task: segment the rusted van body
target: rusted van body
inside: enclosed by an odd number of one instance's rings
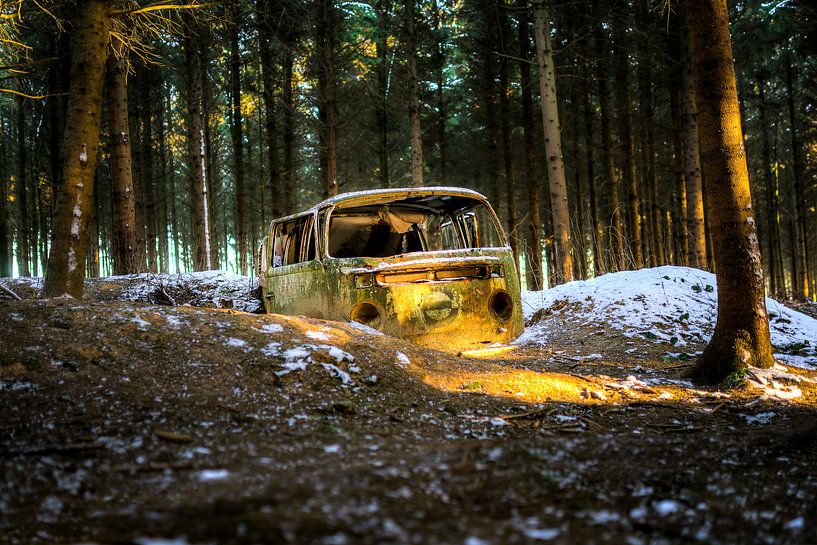
[[[266,312],[303,315],[333,320],[359,322],[386,333],[439,349],[465,350],[514,339],[523,331],[519,280],[513,256],[496,214],[481,194],[462,188],[432,187],[379,190],[343,194],[326,200],[304,212],[272,221],[261,246],[258,271]]]

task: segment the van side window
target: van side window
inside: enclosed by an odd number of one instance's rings
[[[271,266],[275,267],[294,264],[315,259],[315,245],[312,216],[307,216],[275,225],[273,232],[273,252]]]

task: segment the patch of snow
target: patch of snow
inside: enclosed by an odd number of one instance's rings
[[[759,424],[763,425],[770,424],[772,420],[777,414],[773,412],[764,412],[751,415],[748,414],[740,415],[745,419],[748,424]]]
[[[619,521],[621,517],[618,513],[606,510],[602,510],[598,511],[592,511],[586,514],[587,517],[592,524],[600,525],[604,525],[613,522]]]
[[[258,328],[252,328],[256,331],[264,333],[282,333],[284,330],[283,326],[279,324],[263,324]]]
[[[327,445],[323,447],[324,452],[327,453],[336,453],[340,452],[341,448],[342,447],[338,444],[334,444],[330,445]]]
[[[656,512],[659,516],[667,516],[677,512],[683,510],[683,505],[679,502],[675,500],[669,499],[664,499],[666,500],[661,500],[654,504],[654,508]]]
[[[302,345],[288,349],[283,352],[284,361],[281,365],[281,369],[274,373],[278,376],[283,376],[295,371],[302,371],[306,369],[308,365],[318,363],[331,374],[340,379],[344,385],[348,385],[354,382],[349,374],[336,365],[345,362],[354,362],[354,357],[350,354],[335,346],[329,345],[313,345]],[[335,359],[335,364],[321,361],[316,363],[313,353],[320,350],[324,352]]]
[[[527,322],[543,311],[544,317],[528,327],[515,344],[546,343],[550,335],[556,335],[562,331],[546,326],[552,316],[579,326],[592,326],[602,323],[628,337],[648,340],[682,346],[691,342],[705,342],[711,337],[717,318],[717,285],[715,274],[687,267],[663,266],[654,268],[608,274],[585,281],[575,281],[537,292],[523,292],[523,312]],[[766,299],[766,308],[769,318],[772,344],[781,352],[797,351],[802,354],[817,356],[817,320],[806,315],[790,309],[771,299]]]
[[[321,331],[309,330],[311,331],[306,331],[305,335],[309,338],[313,340],[324,341],[329,341],[330,339],[329,335],[325,331]]]
[[[138,301],[148,303],[166,302],[168,295],[174,298],[176,304],[189,304],[193,306],[201,306],[221,308],[228,302],[233,309],[246,312],[254,312],[261,308],[262,303],[254,294],[258,284],[253,278],[224,271],[201,271],[182,274],[164,274],[144,273],[109,277],[108,280],[120,281],[128,287],[118,296],[121,300]]]
[[[139,329],[143,331],[147,330],[150,327],[151,323],[143,319],[138,315],[135,315],[131,320],[131,322],[136,323]]]
[[[172,314],[167,314],[166,313],[165,318],[169,325],[176,327],[182,326],[184,322],[178,316],[170,315]]]
[[[799,531],[803,529],[805,525],[804,517],[797,517],[797,518],[790,520],[784,524],[784,529],[794,531]]]
[[[817,356],[805,356],[786,354],[774,354],[774,358],[788,365],[789,365],[807,370],[813,370],[817,369]]]
[[[232,337],[227,339],[225,344],[232,347],[243,348],[247,347],[247,342],[244,340]]]
[[[182,538],[173,538],[169,539],[165,538],[156,538],[143,537],[133,540],[138,545],[189,545],[189,543],[186,539]]]
[[[376,335],[384,336],[385,334],[380,331],[362,323],[354,321],[349,321],[349,325],[361,331],[369,334]]]
[[[262,354],[268,357],[275,357],[281,355],[281,351],[280,350],[281,346],[281,342],[271,342],[261,349]]]
[[[402,368],[406,366],[411,364],[411,361],[409,357],[405,354],[397,350],[396,354],[397,362],[396,362],[398,366]]]
[[[227,469],[216,469],[214,470],[204,470],[200,471],[196,474],[199,481],[205,482],[218,480],[222,480],[228,477],[230,473]]]
[[[577,362],[588,361],[593,361],[602,359],[603,357],[601,354],[596,353],[585,356],[574,356],[569,359]]]
[[[540,540],[553,540],[561,534],[560,530],[555,528],[527,528],[522,531],[525,536],[531,539]]]

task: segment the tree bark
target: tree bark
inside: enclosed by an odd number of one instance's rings
[[[295,137],[295,117],[296,109],[293,90],[293,75],[295,38],[290,28],[285,35],[285,45],[283,65],[283,145],[284,163],[283,176],[284,210],[286,214],[295,213],[295,200],[296,196],[294,154],[296,142]],[[275,169],[278,170],[277,150],[275,156]],[[277,137],[273,134],[273,142],[277,145]],[[278,176],[276,173],[276,184]]]
[[[644,216],[648,226],[647,237],[649,244],[649,253],[648,257],[650,266],[664,265],[664,241],[662,235],[662,215],[655,158],[655,136],[653,96],[655,92],[651,64],[653,60],[650,54],[649,46],[651,37],[649,20],[650,16],[648,2],[651,0],[639,0],[637,4],[640,33],[638,41],[638,75],[640,126],[640,132],[644,165],[644,192],[647,197],[647,212]]]
[[[702,269],[707,269],[707,257],[705,231],[704,204],[703,202],[699,142],[698,114],[696,105],[695,86],[692,69],[692,61],[689,57],[688,44],[682,43],[682,111],[681,116],[683,128],[684,146],[684,166],[685,188],[687,203],[687,216],[686,225],[688,234],[687,241],[688,245],[687,250],[689,266]]]
[[[700,124],[699,128],[703,174],[707,181],[706,185],[718,287],[718,316],[713,337],[689,374],[696,382],[719,383],[732,373],[750,366],[767,368],[773,365],[760,252],[753,216],[748,173],[742,133],[729,28],[728,12],[725,0],[688,0],[685,4]]]
[[[409,115],[412,156],[411,162],[412,170],[412,177],[410,185],[414,187],[420,187],[424,185],[424,167],[419,88],[417,64],[417,42],[415,4],[415,0],[410,0],[405,3],[406,11],[406,46],[409,99]]]
[[[674,264],[688,267],[688,234],[686,226],[686,220],[688,213],[688,203],[686,193],[684,170],[684,147],[683,149],[680,97],[681,92],[676,88],[670,90],[672,123],[673,131],[673,159],[675,186],[673,197],[674,204],[673,215],[673,222],[675,254]],[[680,71],[676,83],[680,87]]]
[[[497,5],[500,24],[500,31],[502,38],[502,53],[499,70],[500,82],[500,120],[506,196],[508,233],[510,243],[518,271],[519,255],[519,238],[517,228],[518,222],[516,196],[516,182],[512,149],[511,108],[510,95],[511,91],[509,77],[509,53],[505,45],[510,38],[510,30],[507,21],[507,9],[503,0]]]
[[[30,108],[28,100],[21,96],[16,97],[17,109],[17,176],[15,185],[18,210],[19,223],[17,227],[17,252],[18,274],[23,277],[31,276],[30,225],[30,220],[28,198],[30,168],[29,145],[26,136],[27,130],[27,118],[26,114]]]
[[[584,79],[582,85],[582,94],[583,98],[582,111],[585,125],[584,129],[588,190],[592,236],[593,264],[594,276],[603,275],[606,271],[603,249],[604,245],[604,231],[600,219],[598,198],[594,165],[594,147],[593,136],[594,132],[593,121],[593,108],[592,97],[587,79]],[[589,63],[585,67],[588,71],[588,78],[592,68]]]
[[[448,113],[445,93],[446,81],[445,75],[446,63],[446,57],[442,42],[443,36],[441,9],[438,5],[436,0],[432,0],[433,20],[434,33],[436,38],[433,53],[436,84],[437,117],[435,125],[439,159],[437,177],[440,184],[444,185],[448,184],[448,149],[446,132],[448,120]]]
[[[335,57],[337,22],[337,17],[334,0],[318,0],[317,7],[316,43],[318,59],[318,91],[319,145],[321,184],[324,198],[338,194],[337,163],[337,139],[336,132],[337,126]]]
[[[519,35],[520,78],[522,103],[522,123],[524,135],[525,180],[528,197],[528,218],[525,243],[526,255],[527,286],[530,291],[541,291],[545,286],[542,265],[542,238],[541,191],[539,171],[535,147],[535,135],[531,70],[529,61],[530,49],[529,18],[527,0],[517,0],[520,14],[518,31]]]
[[[107,65],[108,125],[110,136],[113,236],[113,272],[118,275],[138,273],[136,254],[136,239],[135,197],[132,174],[130,131],[128,118],[127,59],[118,58],[116,52],[110,50]]]
[[[554,233],[555,237],[557,269],[556,278],[557,283],[569,282],[573,280],[573,271],[571,249],[569,208],[561,144],[561,140],[556,90],[555,72],[550,42],[548,14],[542,1],[538,0],[534,5],[535,36],[539,69],[539,83],[544,131],[548,178],[549,182]]]
[[[0,277],[8,277],[12,275],[11,243],[9,245],[9,235],[8,192],[9,190],[7,182],[9,174],[7,167],[7,161],[0,161]],[[8,128],[5,123],[5,112],[3,108],[0,108],[0,157],[8,157],[10,153],[7,147],[8,137]]]
[[[105,69],[111,6],[105,0],[85,0],[76,12],[75,29],[76,34],[71,53],[71,76],[63,144],[62,177],[57,187],[56,204],[52,230],[53,237],[43,291],[45,298],[66,294],[78,298],[82,297],[88,236],[87,228],[93,204],[94,178],[96,168],[101,108],[101,98]]]
[[[189,122],[188,143],[188,158],[190,177],[190,193],[192,197],[192,225],[193,267],[195,271],[207,270],[211,268],[211,246],[207,199],[207,183],[206,170],[207,162],[205,137],[202,70],[202,54],[198,44],[199,39],[189,17],[187,15],[185,39],[185,50],[187,74]]]
[[[644,266],[642,248],[641,217],[636,158],[636,150],[633,126],[633,115],[631,99],[631,83],[630,62],[628,54],[630,47],[630,42],[626,26],[630,16],[625,17],[613,17],[613,27],[616,55],[616,71],[618,95],[618,111],[620,118],[620,127],[619,144],[623,152],[625,160],[624,177],[624,184],[627,190],[628,249],[631,254],[632,266],[637,270]]]
[[[375,7],[378,24],[376,41],[377,73],[377,91],[378,95],[375,102],[375,108],[378,136],[377,151],[378,155],[380,184],[382,188],[387,188],[390,184],[389,145],[389,127],[388,104],[390,67],[388,39],[389,35],[389,19],[388,14],[390,3],[385,0],[376,0]]]
[[[274,83],[275,64],[273,60],[272,46],[273,38],[270,17],[266,11],[268,3],[264,0],[257,1],[258,18],[257,22],[259,37],[259,46],[264,106],[264,132],[269,168],[267,184],[270,196],[271,210],[273,217],[279,217],[295,212],[287,205],[291,199],[292,188],[282,188],[277,135],[277,110],[275,102]],[[288,50],[283,53],[290,62],[284,68],[284,109],[288,107],[286,103],[287,89],[291,98],[292,72],[292,52]],[[288,168],[285,164],[284,173],[285,177],[289,175]]]
[[[232,143],[233,173],[235,188],[235,210],[236,238],[239,270],[241,275],[246,275],[248,268],[248,254],[245,209],[246,196],[245,191],[245,177],[243,135],[241,104],[241,61],[239,47],[239,37],[240,25],[237,19],[240,14],[232,13],[233,20],[230,26],[230,82],[231,104],[230,126]],[[265,48],[266,44],[261,44],[261,48]]]
[[[144,231],[144,244],[147,262],[147,270],[155,274],[158,270],[157,253],[157,224],[155,184],[153,166],[154,153],[153,140],[153,86],[156,81],[154,67],[143,67],[142,74],[142,82],[139,98],[140,106],[138,111],[141,119],[142,134],[139,142],[141,146],[140,154],[141,162],[143,202],[144,212],[143,219],[144,225],[139,227]]]
[[[778,296],[784,295],[785,289],[782,281],[778,284],[778,277],[782,275],[782,256],[780,250],[780,243],[781,239],[779,217],[779,188],[773,169],[769,139],[767,132],[771,127],[765,97],[764,84],[760,83],[757,87],[759,117],[762,130],[760,136],[762,141],[763,175],[766,192],[766,216],[767,220],[766,233],[769,250],[766,254],[769,283],[769,293]],[[766,79],[761,75],[758,80],[762,82]]]
[[[624,244],[624,230],[622,218],[620,199],[621,189],[621,180],[616,171],[613,154],[613,144],[611,124],[611,112],[609,86],[606,62],[608,57],[605,45],[605,35],[600,23],[593,31],[597,59],[595,67],[597,74],[601,128],[603,162],[608,190],[608,215],[610,219],[608,240],[611,256],[609,264],[612,271],[624,270],[626,266]],[[594,2],[594,12],[599,6]]]
[[[808,233],[806,226],[806,212],[807,208],[804,196],[803,179],[805,177],[802,164],[801,151],[801,145],[799,137],[799,127],[795,111],[794,86],[795,74],[790,52],[785,58],[787,102],[792,156],[793,196],[793,206],[796,235],[795,239],[796,249],[793,249],[797,265],[797,273],[793,286],[793,295],[796,299],[805,300],[809,299],[810,277],[806,250],[808,245],[807,239]]]

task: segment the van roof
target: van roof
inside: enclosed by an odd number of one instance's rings
[[[487,202],[486,198],[478,192],[467,188],[438,186],[431,187],[416,187],[380,189],[350,192],[339,194],[329,198],[306,210],[287,216],[274,219],[273,222],[279,222],[293,219],[313,213],[315,209],[319,209],[334,206],[361,206],[391,202],[395,200],[438,196],[467,197],[483,202]]]

